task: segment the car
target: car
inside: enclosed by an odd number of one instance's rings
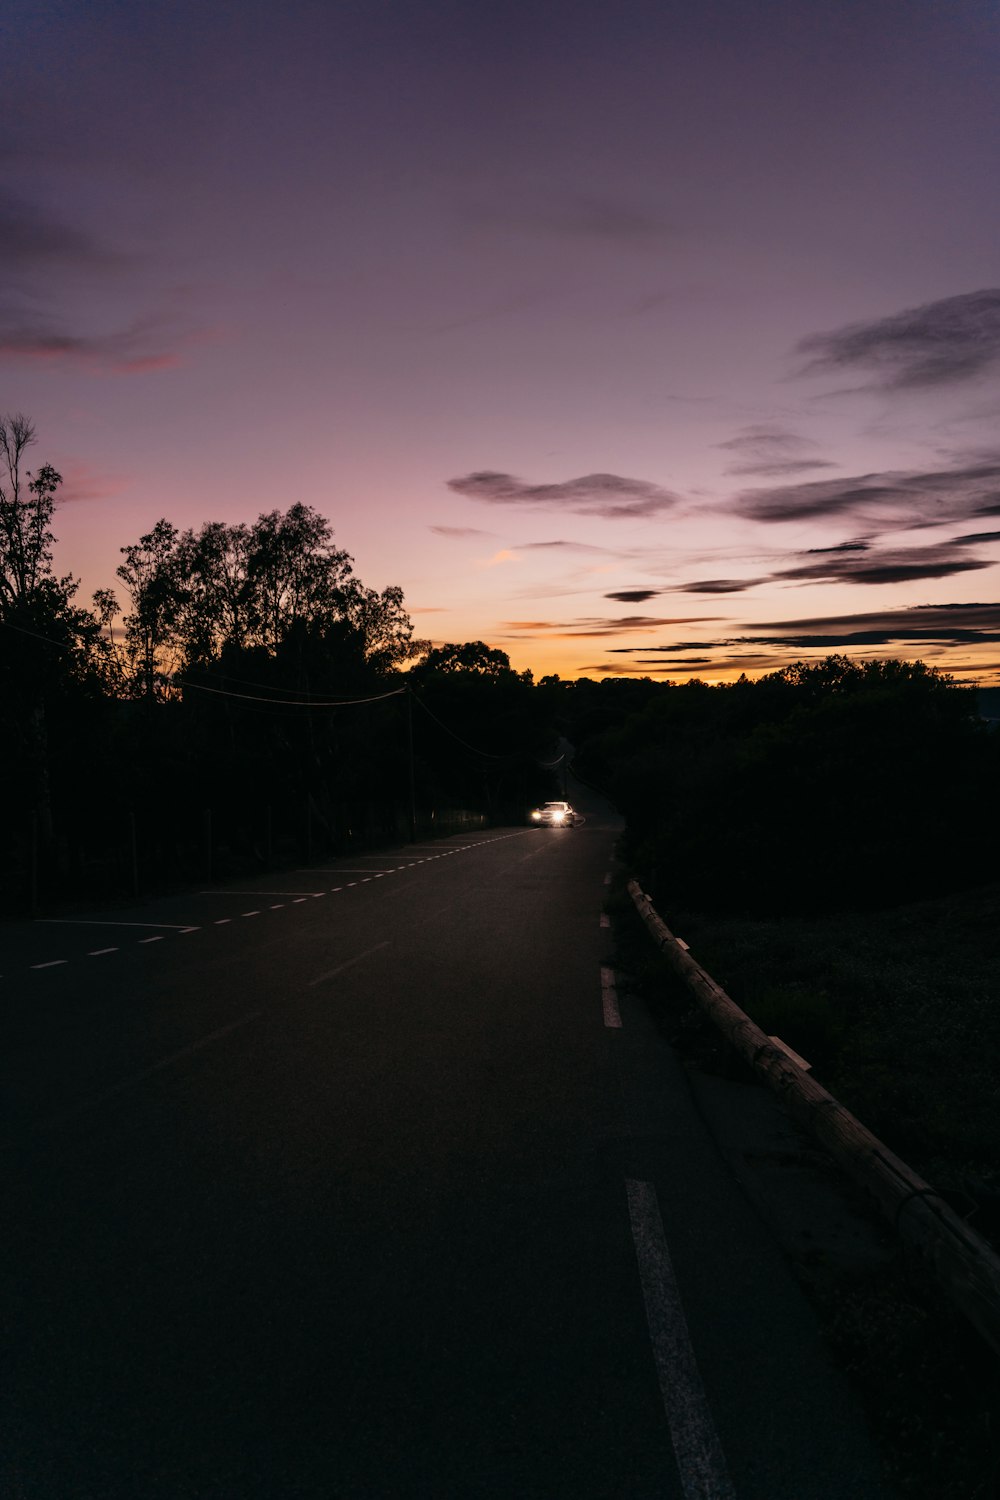
[[[534,809],[531,814],[532,823],[539,826],[558,827],[572,827],[582,820],[567,801],[547,801],[539,808]]]

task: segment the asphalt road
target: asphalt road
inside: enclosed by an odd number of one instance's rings
[[[881,1494],[867,1437],[779,1253],[708,1136],[681,1071],[639,1005],[617,990],[602,908],[617,830],[593,802],[583,829],[505,829],[362,857],[67,920],[5,925],[0,934],[4,1343],[0,1491],[11,1500],[375,1500],[376,1496],[511,1499],[868,1500]]]

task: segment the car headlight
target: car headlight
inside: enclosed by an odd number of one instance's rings
[[[561,812],[557,811],[552,814],[552,821],[556,823],[561,823],[564,819],[565,815]]]
[[[540,821],[542,816],[540,811],[534,810],[531,814],[532,820]]]

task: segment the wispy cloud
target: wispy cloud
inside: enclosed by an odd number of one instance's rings
[[[734,437],[717,445],[733,454],[736,461],[727,467],[726,473],[747,475],[778,476],[837,466],[827,460],[811,456],[809,451],[818,447],[813,441],[778,427],[766,425],[754,425],[745,428]]]
[[[526,505],[540,508],[567,510],[577,514],[612,519],[638,519],[661,513],[677,504],[678,496],[650,482],[604,473],[596,473],[557,483],[529,483],[507,473],[495,471],[477,471],[448,481],[448,488],[469,498],[501,505]]]
[[[509,189],[497,189],[489,198],[477,191],[465,194],[458,200],[458,211],[464,223],[473,228],[493,228],[567,239],[608,241],[637,248],[656,248],[675,237],[672,228],[660,215],[627,198],[558,187],[548,183],[537,188],[522,186]]]
[[[769,621],[744,627],[743,632],[699,641],[683,641],[654,645],[644,644],[609,648],[613,653],[645,657],[683,658],[683,664],[692,665],[689,653],[698,652],[716,668],[758,665],[775,666],[774,658],[761,652],[827,652],[851,648],[870,650],[876,648],[951,648],[1000,642],[1000,603],[950,603],[869,612]]]
[[[1000,602],[973,602],[917,606],[873,612],[854,613],[773,621],[752,627],[757,631],[773,632],[785,638],[802,641],[819,633],[823,641],[846,643],[862,634],[867,637],[865,644],[888,644],[894,641],[920,640],[947,643],[963,643],[973,640],[1000,640]]]
[[[477,528],[442,525],[430,525],[429,530],[436,534],[453,539],[460,539],[482,537],[488,537],[496,534],[489,531]]]
[[[0,191],[0,269],[6,274],[37,271],[40,265],[54,265],[90,270],[116,270],[129,261],[128,257],[102,244],[88,233],[49,215],[45,210],[19,197]]]
[[[518,551],[556,551],[577,552],[597,554],[604,557],[609,556],[609,549],[590,544],[576,542],[568,540],[551,540],[549,541],[535,541],[515,544]],[[610,555],[619,555],[617,552]]]
[[[823,582],[847,582],[871,585],[879,585],[943,577],[993,566],[992,560],[976,559],[961,555],[954,544],[943,544],[935,547],[886,549],[879,552],[832,552],[822,560],[777,570],[771,575],[772,579]]]
[[[1000,515],[1000,455],[991,454],[976,462],[924,471],[888,471],[743,491],[732,498],[728,507],[745,518],[767,523],[811,520],[848,515],[869,519],[874,526],[893,527],[948,523],[969,518]]]
[[[60,326],[56,319],[39,313],[33,316],[14,315],[0,303],[0,358],[72,364],[99,373],[134,375],[173,368],[182,363],[187,349],[225,335],[221,328],[211,328],[183,331],[165,326],[168,320],[155,316],[136,319],[125,328],[104,334],[84,335]]]
[[[86,461],[72,459],[59,462],[63,480],[57,495],[59,504],[74,504],[101,500],[111,498],[127,490],[133,481],[128,475],[97,471]]]
[[[1000,288],[988,288],[924,304],[875,321],[852,324],[838,330],[809,335],[796,345],[796,352],[808,360],[801,373],[821,373],[833,370],[857,369],[871,373],[873,385],[890,390],[951,384],[982,374],[1000,361]]]
[[[754,587],[760,583],[767,581],[765,577],[742,579],[712,579],[693,582],[678,586],[677,592],[700,594],[728,594],[742,592]]]
[[[139,305],[151,306],[149,296],[136,284],[135,274],[145,266],[142,257],[125,253],[24,199],[0,193],[0,358],[11,361],[57,362],[87,369],[96,373],[139,374],[181,364],[185,348],[220,334],[217,328],[192,328],[188,318],[178,312],[176,288],[153,299],[153,310],[140,311],[117,327],[95,332],[89,325],[85,328],[77,310],[66,311],[64,306],[66,286],[76,287],[78,308],[85,292],[94,307],[100,306],[109,287],[117,299],[128,284]]]
[[[662,593],[661,589],[638,588],[615,591],[605,594],[605,598],[620,602],[633,603],[642,603]]]
[[[697,594],[732,594],[744,592],[762,584],[807,582],[881,585],[945,577],[992,567],[997,559],[969,557],[967,548],[994,539],[998,533],[980,533],[925,547],[875,548],[868,539],[851,541],[824,548],[813,548],[799,554],[803,561],[774,569],[765,575],[741,579],[708,579],[681,584],[669,592]]]
[[[561,638],[613,636],[635,630],[645,630],[669,626],[705,623],[714,623],[719,617],[715,616],[677,617],[658,617],[639,615],[612,618],[586,617],[564,622],[528,621],[511,620],[502,622],[502,629],[556,635]]]

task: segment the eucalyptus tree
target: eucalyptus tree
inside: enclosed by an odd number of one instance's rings
[[[176,644],[176,627],[186,596],[186,581],[181,563],[178,529],[165,519],[161,519],[136,543],[120,549],[124,560],[115,572],[126,587],[131,608],[124,618],[126,641],[130,655],[133,679],[142,694],[151,702],[163,692],[165,674],[174,664],[167,655]]]
[[[36,816],[43,842],[52,835],[50,776],[49,709],[55,701],[100,687],[110,674],[110,656],[103,630],[105,611],[99,602],[97,615],[74,603],[79,583],[70,575],[59,577],[53,569],[54,534],[52,524],[61,475],[48,463],[32,472],[25,467],[28,450],[36,441],[35,425],[21,413],[0,416],[0,628],[0,737],[9,785],[20,781],[28,789],[26,801]]]

